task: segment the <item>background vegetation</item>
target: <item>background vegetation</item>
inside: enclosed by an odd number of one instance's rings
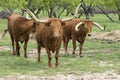
[[[0,0],[0,9],[3,10],[7,10],[11,12],[9,13],[12,13],[16,11],[16,10],[23,15],[24,13],[23,9],[27,8],[31,10],[35,15],[39,17],[39,14],[42,13],[46,16],[51,17],[61,17],[64,12],[67,17],[69,14],[73,14],[75,7],[80,3],[82,4],[79,12],[79,17],[78,15],[79,19],[83,13],[84,15],[85,13],[86,19],[89,19],[91,15],[92,17],[96,12],[101,11],[103,15],[104,13],[106,16],[107,17],[112,21],[114,21],[112,17],[110,17],[108,13],[111,13],[111,10],[113,14],[117,14],[118,16],[118,20],[120,20],[120,0],[98,0],[100,1],[96,0]]]

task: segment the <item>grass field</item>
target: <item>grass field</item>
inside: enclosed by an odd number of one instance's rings
[[[114,42],[95,40],[86,40],[85,45],[84,43],[83,51],[84,57],[82,58],[81,59],[78,55],[78,51],[76,51],[76,53],[75,57],[69,56],[64,57],[64,53],[60,53],[59,62],[60,66],[59,68],[55,68],[54,65],[55,62],[54,55],[52,61],[53,67],[52,69],[48,69],[48,67],[47,60],[48,60],[46,55],[43,55],[41,57],[41,63],[37,63],[37,53],[35,58],[29,58],[25,59],[23,56],[23,44],[21,44],[21,51],[20,49],[21,55],[22,56],[18,57],[12,55],[12,50],[0,50],[0,76],[15,75],[21,75],[25,74],[30,75],[54,75],[58,73],[64,74],[73,73],[75,74],[80,73],[78,74],[86,73],[90,73],[103,72],[111,70],[113,70],[120,74],[120,49],[120,42]],[[115,21],[114,23],[109,21],[104,15],[95,15],[95,17],[91,18],[93,20],[97,22],[102,25],[105,25],[106,27],[106,31],[119,30],[120,30],[119,23],[120,21],[117,21],[117,15],[111,15]],[[0,41],[0,47],[5,46],[12,48],[11,45],[11,43],[8,32],[5,37],[1,40]],[[7,20],[0,19],[0,32],[1,36],[3,32],[7,27]],[[36,44],[35,40],[30,40],[28,44],[28,51],[31,51],[32,49],[36,49]],[[93,31],[94,33],[95,31],[104,32],[96,28],[94,28]],[[69,45],[69,49],[70,51],[72,47],[70,43]],[[63,47],[62,45],[61,47]],[[46,54],[46,52],[44,53]],[[83,18],[84,20],[84,17]]]

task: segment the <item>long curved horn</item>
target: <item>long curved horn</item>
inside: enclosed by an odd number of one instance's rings
[[[28,13],[37,21],[39,21],[39,19],[28,9],[27,8],[27,13]]]
[[[75,13],[74,11],[74,16],[72,17],[77,17],[78,10],[81,5],[81,3],[77,5],[79,6],[76,7]]]
[[[71,20],[75,17],[70,17],[72,18],[66,18],[62,19],[62,22],[66,22]]]
[[[84,23],[82,22],[78,23],[75,27],[75,30],[77,31],[81,30],[78,28]]]
[[[44,20],[41,20],[40,18],[39,22],[44,23],[48,23],[49,22],[48,19]]]
[[[47,20],[43,20],[39,19],[28,9],[27,10],[31,15],[37,22],[46,23],[48,23],[48,18]]]
[[[102,30],[104,30],[104,28],[97,23],[95,22],[92,23],[97,27]]]
[[[69,18],[62,19],[62,22],[70,21],[71,20],[77,16],[78,10],[81,4],[82,3],[78,4],[78,5],[75,10],[74,15],[73,17]]]

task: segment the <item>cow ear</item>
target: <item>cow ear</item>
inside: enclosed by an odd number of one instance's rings
[[[46,27],[47,25],[49,27],[51,23],[50,21],[46,23]]]
[[[65,24],[65,22],[61,22],[61,25],[64,26]]]
[[[41,23],[37,22],[33,22],[33,27],[35,27],[39,25]]]

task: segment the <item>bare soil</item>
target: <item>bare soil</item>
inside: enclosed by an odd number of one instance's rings
[[[120,75],[116,74],[115,72],[111,70],[112,71],[107,71],[103,73],[86,73],[82,74],[82,75],[78,73],[79,74],[73,74],[69,73],[66,75],[61,74],[57,73],[59,74],[52,76],[37,76],[25,75],[13,76],[1,77],[0,80],[120,80]]]
[[[114,41],[119,41],[120,43],[120,30],[115,30],[117,31],[105,32],[93,32],[91,37],[88,37],[88,39],[94,39],[101,40]]]

